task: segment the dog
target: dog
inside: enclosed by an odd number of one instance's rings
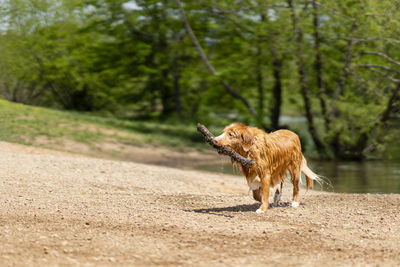
[[[241,173],[246,177],[248,185],[253,194],[253,198],[261,203],[260,208],[255,212],[260,213],[266,213],[269,206],[269,192],[271,187],[275,191],[274,202],[277,205],[280,200],[283,184],[288,170],[293,186],[293,192],[292,207],[299,207],[299,184],[301,177],[301,172],[305,173],[307,190],[312,187],[314,181],[320,182],[321,178],[308,168],[307,162],[302,153],[299,137],[293,132],[288,130],[279,130],[268,134],[262,130],[239,123],[234,123],[225,127],[222,134],[213,139],[213,143],[218,146],[228,146],[241,155],[255,161],[253,167],[249,168],[237,162],[231,162],[238,165]]]

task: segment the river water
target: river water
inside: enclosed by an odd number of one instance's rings
[[[348,193],[400,193],[400,156],[399,158],[400,150],[399,143],[394,143],[386,149],[390,151],[390,158],[395,158],[398,160],[388,161],[390,160],[376,161],[350,162],[332,161],[317,161],[307,160],[310,168],[319,175],[324,177],[327,182],[322,186],[315,185],[315,189],[333,192]],[[308,143],[313,143],[307,131],[306,117],[280,116],[280,124],[289,124],[293,129],[297,129],[307,139]],[[233,169],[230,163],[226,161],[222,161],[218,164],[200,166],[199,169],[215,172],[221,172],[230,174],[241,175],[238,171]]]
[[[350,193],[400,193],[400,162],[396,161],[375,161],[353,162],[327,161],[313,161],[309,160],[308,163],[310,168],[316,173],[326,178],[327,183],[322,186],[315,185],[315,189],[333,192]],[[231,174],[240,175],[238,171],[233,169],[230,163],[219,163],[221,164],[207,165],[200,166],[199,169],[215,172],[219,172]]]

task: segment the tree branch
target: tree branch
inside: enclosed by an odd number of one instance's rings
[[[213,76],[218,77],[218,76],[214,68],[210,63],[208,59],[196,37],[191,27],[184,11],[181,5],[180,0],[175,0],[176,4],[177,5],[183,21],[185,28],[187,32],[198,52],[203,62],[208,70]],[[257,116],[257,112],[255,110],[250,104],[245,97],[235,90],[225,81],[221,79],[219,79],[220,82],[224,87],[229,94],[235,98],[239,99],[245,106],[250,113],[255,116]]]
[[[394,69],[383,65],[375,64],[358,64],[358,67],[365,68],[370,68],[368,69],[375,68],[379,68],[390,72],[394,72],[398,74],[400,74],[400,71]]]
[[[244,166],[250,168],[255,164],[254,160],[247,159],[236,152],[231,148],[227,146],[218,146],[213,143],[214,135],[203,125],[199,123],[197,125],[197,129],[205,138],[208,143],[218,150],[218,153],[221,153],[229,156],[235,161],[240,163]]]
[[[375,68],[371,67],[368,68],[368,69],[383,76],[387,79],[395,83],[400,83],[400,79],[396,79],[392,77],[388,77],[387,74],[384,73],[380,71]]]
[[[287,5],[275,4],[266,4],[250,6],[238,9],[233,9],[227,10],[210,6],[206,4],[204,4],[205,8],[206,8],[213,13],[217,15],[233,14],[236,15],[240,12],[252,10],[266,9],[273,8],[288,8],[288,6]]]
[[[334,39],[340,39],[349,41],[353,41],[354,43],[355,44],[365,42],[383,41],[394,42],[392,43],[400,44],[400,40],[395,39],[391,38],[383,38],[379,37],[365,38],[347,37],[342,37],[338,38],[331,38]]]
[[[398,66],[400,66],[400,62],[395,60],[391,58],[387,55],[381,52],[369,51],[363,51],[361,52],[360,53],[360,54],[365,55],[374,55],[379,56],[394,64]]]

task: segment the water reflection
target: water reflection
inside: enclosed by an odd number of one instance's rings
[[[308,161],[311,169],[317,173],[328,178],[334,187],[325,186],[321,189],[326,191],[353,193],[400,193],[400,162],[382,161],[348,162],[338,162],[332,161],[328,162],[324,161]],[[231,174],[239,175],[238,172],[233,170],[230,163],[219,163],[221,164],[199,166],[199,169],[215,172],[221,172]],[[316,189],[322,190],[317,186]]]

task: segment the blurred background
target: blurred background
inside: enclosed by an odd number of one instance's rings
[[[271,131],[285,127],[296,132],[301,138],[305,154],[316,161],[311,162],[315,170],[331,178],[337,191],[364,192],[400,192],[400,97],[400,37],[399,3],[395,1],[369,0],[305,1],[241,0],[156,1],[98,0],[0,0],[0,140],[107,157],[178,167],[190,167],[220,171],[225,163],[210,163],[210,149],[196,131],[196,123],[201,122],[217,135],[230,122],[240,122]]]

